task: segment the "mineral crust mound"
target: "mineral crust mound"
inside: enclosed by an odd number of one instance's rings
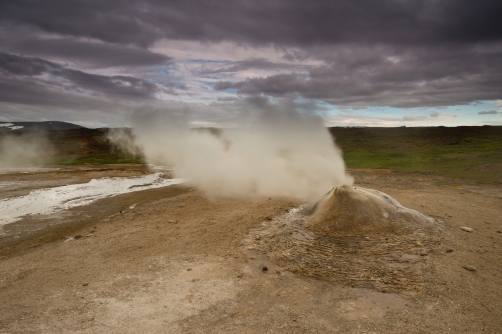
[[[328,235],[359,235],[392,234],[396,235],[416,232],[424,228],[429,228],[433,227],[434,220],[417,211],[404,207],[396,200],[390,196],[377,190],[344,185],[333,188],[319,200],[301,210],[301,214],[308,217],[305,227],[310,230]]]
[[[344,185],[334,188],[315,203],[291,211],[283,215],[263,222],[260,226],[249,231],[243,242],[244,250],[261,251],[281,269],[300,275],[312,277],[347,286],[372,289],[383,292],[396,292],[415,297],[423,293],[425,283],[434,271],[432,263],[427,260],[430,253],[434,251],[441,242],[442,228],[439,222],[417,211],[405,207],[389,195],[376,190]]]

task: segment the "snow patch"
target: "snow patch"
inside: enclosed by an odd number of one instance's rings
[[[2,123],[1,122],[0,127],[10,128],[8,129],[15,130],[24,128],[24,126],[16,126],[12,123]]]

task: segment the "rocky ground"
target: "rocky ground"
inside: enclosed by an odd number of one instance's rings
[[[222,199],[210,203],[197,188],[188,184],[138,192],[105,199],[46,218],[26,219],[3,227],[0,243],[0,333],[345,333],[502,333],[502,292],[500,280],[502,276],[502,187],[498,184],[478,184],[419,174],[395,174],[385,170],[353,170],[357,185],[386,192],[406,206],[435,218],[441,229],[438,245],[429,252],[408,258],[410,262],[418,261],[423,264],[421,289],[413,295],[404,291],[381,292],[377,290],[291,272],[270,260],[264,253],[251,249],[245,240],[257,227],[272,223],[294,208],[305,203],[286,198]],[[23,195],[34,189],[80,182],[103,176],[135,176],[146,172],[142,167],[126,165],[121,167],[77,167],[22,174],[0,174],[0,180],[5,185],[0,191],[0,198]],[[472,228],[472,233],[462,230],[463,225]],[[19,182],[8,187],[7,182]]]

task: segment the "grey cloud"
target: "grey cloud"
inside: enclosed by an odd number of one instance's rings
[[[306,81],[296,74],[280,74],[278,75],[271,76],[264,78],[254,78],[239,82],[233,82],[225,81],[217,82],[214,86],[215,90],[237,89],[239,93],[243,94],[254,95],[262,93],[274,96],[281,96],[286,95],[289,93],[306,93],[307,88]]]
[[[18,35],[10,36],[6,31],[0,38],[0,48],[8,52],[39,57],[46,57],[71,61],[87,67],[97,68],[127,66],[127,67],[165,65],[173,63],[173,58],[143,49],[95,42],[77,40],[69,38],[43,38],[39,36],[34,36]]]
[[[203,68],[200,74],[233,73],[254,69],[279,71],[283,74],[248,79],[237,82],[224,81],[216,83],[215,90],[235,89],[241,96],[232,103],[222,98],[215,102],[214,117],[209,122],[230,116],[232,110],[239,115],[242,101],[247,101],[246,107],[252,108],[250,101],[265,103],[269,97],[326,101],[342,108],[362,108],[368,106],[418,107],[455,105],[502,98],[502,29],[499,14],[502,10],[502,2],[490,0],[449,0],[437,1],[403,0],[316,0],[308,2],[301,0],[252,0],[173,0],[168,2],[159,0],[74,1],[58,0],[35,1],[25,0],[2,0],[0,6],[0,103],[16,103],[33,109],[45,106],[49,114],[52,107],[71,110],[117,110],[148,101],[155,101],[158,93],[175,94],[187,87],[171,82],[150,82],[144,78],[162,79],[141,67],[172,64],[174,59],[148,50],[162,39],[205,42],[230,41],[246,47],[272,46],[288,63],[278,60],[250,59],[234,62],[218,68]],[[84,72],[83,68],[100,70],[111,67],[122,67],[119,73],[136,73],[132,75],[107,75]],[[322,112],[314,102],[304,102],[303,108]],[[305,66],[300,63],[306,60],[313,60],[321,66]],[[195,112],[204,121],[204,113]]]
[[[228,96],[230,97],[218,97],[217,100],[219,102],[234,102],[240,100],[236,97]]]
[[[499,113],[495,110],[490,110],[492,111],[482,111],[478,112],[478,115],[491,115]]]
[[[70,80],[76,89],[83,88],[99,93],[103,93],[107,95],[113,95],[125,98],[151,98],[157,90],[157,86],[144,80],[132,77],[124,76],[108,76],[85,73],[81,71],[65,69],[60,70],[53,73],[69,80]]]
[[[215,90],[236,89],[239,94],[264,94],[277,97],[297,95],[309,99],[317,99],[340,106],[362,107],[371,106],[418,107],[425,106],[438,107],[450,105],[466,104],[478,100],[490,100],[501,99],[502,79],[499,74],[502,70],[502,50],[480,50],[475,47],[457,47],[449,49],[441,49],[356,46],[313,49],[312,53],[325,61],[326,65],[311,68],[306,75],[297,73],[281,74],[258,78],[252,78],[237,82],[221,81],[214,86]]]
[[[245,85],[245,82],[237,82],[223,81],[219,81],[221,82],[217,82],[214,86],[214,89],[217,90],[222,91],[220,90],[235,89],[239,89]]]
[[[218,41],[225,40],[263,44],[271,43],[287,45],[317,45],[353,42],[360,43],[436,44],[445,43],[468,43],[500,40],[502,33],[498,13],[502,12],[502,2],[490,0],[478,0],[475,5],[469,0],[422,1],[414,0],[387,0],[376,2],[372,0],[319,0],[306,3],[302,0],[280,0],[272,2],[265,0],[248,1],[218,0],[175,0],[167,2],[158,0],[118,0],[113,2],[76,0],[70,2],[62,0],[50,0],[39,2],[24,0],[4,0],[0,5],[0,20],[9,24],[28,25],[46,32],[70,36],[93,38],[112,43],[133,44],[145,47],[162,38]]]
[[[70,93],[81,93],[88,91],[96,95],[101,95],[131,99],[137,98],[141,99],[154,98],[155,93],[163,90],[168,90],[174,88],[185,88],[174,84],[154,84],[139,78],[118,75],[108,76],[96,74],[92,74],[81,71],[66,68],[61,65],[37,58],[25,57],[4,53],[0,53],[0,70],[3,70],[3,74],[10,78],[11,85],[15,86],[16,81],[23,82],[28,79],[33,84],[44,85],[53,89],[57,87],[62,91],[64,90]],[[51,80],[38,78],[43,74],[48,75],[58,79]],[[25,90],[18,86],[19,91]],[[5,80],[4,84],[8,84]]]
[[[47,72],[51,70],[55,70],[60,68],[60,66],[42,59],[36,58],[31,58],[21,57],[16,55],[4,53],[0,53],[0,69],[15,75],[23,75],[30,76],[39,75],[43,73]]]
[[[432,112],[430,115],[430,117],[437,117],[441,114],[438,112]]]
[[[303,71],[312,67],[299,64],[277,63],[269,61],[265,59],[257,58],[245,59],[247,60],[233,62],[221,67],[217,68],[204,68],[200,70],[200,74],[205,75],[209,74],[238,72],[250,69],[275,70],[294,70],[298,71],[303,69]]]
[[[285,60],[290,61],[294,61],[295,59],[295,58],[292,54],[288,53],[285,54],[281,57]]]
[[[21,105],[27,108],[34,106],[38,109],[44,106],[50,112],[50,108],[60,108],[70,110],[86,111],[96,109],[105,109],[116,103],[108,102],[100,97],[80,94],[73,94],[61,89],[55,89],[53,87],[28,78],[0,78],[0,103],[5,103]],[[0,109],[5,116],[6,110],[5,105]]]
[[[146,105],[153,105],[161,109],[164,104],[156,100],[110,98],[106,96],[70,93],[60,89],[54,89],[47,85],[43,85],[28,79],[22,80],[9,81],[0,77],[0,120],[5,121],[55,120],[63,120],[90,127],[119,126],[126,126],[126,120],[131,112]],[[175,100],[170,102],[171,106],[176,104]],[[198,115],[208,116],[201,111]]]
[[[310,58],[312,56],[311,55],[303,50],[297,50],[290,52],[286,52],[281,58],[285,60],[293,62],[294,61],[303,61]]]
[[[88,126],[124,126],[124,117],[141,103],[159,103],[154,94],[160,92],[175,94],[177,90],[186,88],[175,83],[153,84],[141,79],[128,76],[107,76],[87,73],[66,68],[62,65],[36,58],[22,57],[15,55],[0,53],[0,115],[3,120],[64,120]]]

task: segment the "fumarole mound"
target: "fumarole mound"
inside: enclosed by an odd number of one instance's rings
[[[398,201],[386,194],[377,190],[343,185],[335,187],[318,201],[301,210],[301,214],[309,217],[305,227],[310,230],[329,235],[358,235],[362,236],[378,234],[397,235],[409,233],[416,233],[425,228],[432,228],[434,223],[433,219],[426,216],[417,211],[403,207]]]
[[[261,226],[250,231],[243,244],[246,250],[258,250],[264,253],[283,270],[287,270],[297,274],[313,277],[348,286],[369,288],[384,292],[397,292],[415,296],[421,294],[427,277],[432,271],[426,256],[434,250],[441,240],[442,229],[437,221],[417,211],[403,207],[399,202],[388,195],[376,190],[343,185],[336,187],[314,203],[287,213],[270,221],[264,221]]]

